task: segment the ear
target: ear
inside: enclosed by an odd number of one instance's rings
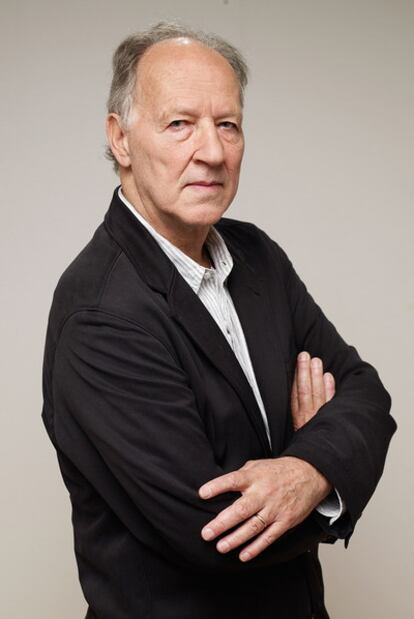
[[[107,117],[106,122],[106,129],[108,144],[119,165],[123,167],[129,167],[131,162],[130,163],[128,140],[125,130],[123,129],[121,119],[119,115],[111,112]]]

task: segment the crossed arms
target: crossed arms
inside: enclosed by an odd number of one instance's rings
[[[328,494],[332,489],[330,482],[309,463],[293,456],[249,461],[237,471],[228,473],[205,484],[199,490],[200,496],[206,500],[222,492],[233,491],[240,491],[243,495],[205,526],[202,531],[203,538],[208,541],[212,540],[229,529],[242,523],[238,529],[220,539],[216,547],[219,552],[226,553],[247,541],[256,538],[249,545],[243,548],[239,555],[240,561],[247,561],[255,557],[290,529],[301,523]],[[293,426],[296,431],[306,424],[326,402],[331,400],[335,392],[335,381],[331,373],[323,373],[323,361],[317,357],[311,359],[309,354],[304,351],[298,356],[291,396],[291,405]]]
[[[68,318],[57,342],[53,383],[56,443],[65,454],[139,539],[142,531],[136,524],[140,518],[152,524],[161,542],[156,550],[181,565],[222,574],[270,566],[297,556],[323,537],[322,529],[309,514],[334,485],[347,504],[346,523],[334,528],[334,535],[344,537],[349,535],[381,476],[387,445],[396,426],[388,413],[390,401],[373,367],[361,360],[354,349],[346,345],[313,301],[285,256],[276,249],[277,260],[282,262],[284,283],[299,350],[306,350],[320,358],[335,377],[336,393],[313,417],[308,395],[303,392],[302,404],[293,399],[297,430],[279,459],[249,461],[236,473],[224,474],[224,483],[215,481],[225,473],[215,460],[188,378],[163,340],[136,322],[99,309],[80,309]],[[234,549],[251,538],[251,516],[259,511],[264,514],[269,537],[258,536],[249,550],[255,561],[245,563],[234,553],[224,553],[202,537],[205,528],[212,528],[215,538],[235,523],[243,524],[229,540]],[[123,506],[109,489],[117,485],[128,499],[128,519]],[[203,499],[197,491],[207,482],[213,485],[211,499]],[[95,474],[99,467],[105,469],[107,480]],[[277,475],[282,483],[268,482]],[[321,401],[316,389],[316,406]]]

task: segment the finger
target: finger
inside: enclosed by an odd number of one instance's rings
[[[292,386],[291,395],[291,409],[294,421],[295,421],[295,417],[298,415],[299,409],[298,395],[297,388],[297,369],[295,369],[295,372]]]
[[[230,534],[218,542],[216,546],[217,550],[222,553],[225,553],[230,551],[263,532],[268,526],[266,520],[266,516],[262,515],[266,512],[260,511],[260,517],[255,513],[243,524]]]
[[[240,469],[223,475],[208,481],[208,482],[200,487],[198,491],[201,498],[206,499],[210,498],[227,491],[240,491],[244,484],[244,476]]]
[[[335,394],[335,381],[334,376],[330,373],[326,372],[323,376],[324,383],[325,389],[325,394],[326,402],[330,401],[334,396]]]
[[[244,562],[252,559],[258,555],[266,549],[286,532],[289,527],[286,522],[280,521],[276,521],[264,530],[260,536],[242,550],[239,556],[240,560]]]
[[[312,388],[310,366],[310,357],[309,353],[304,351],[299,354],[297,366],[297,387],[299,408],[306,413],[313,411]]]
[[[238,499],[231,505],[218,514],[218,516],[204,526],[201,532],[203,539],[209,541],[231,528],[249,519],[263,507],[257,503],[252,503],[244,496]]]
[[[318,411],[321,406],[326,403],[325,386],[323,376],[323,365],[321,359],[316,357],[311,359],[311,378],[312,386],[313,408],[313,412]]]
[[[292,420],[293,430],[296,431],[302,427],[308,420],[308,415],[304,411],[300,409],[299,404],[298,394],[297,377],[297,368],[296,368],[293,382],[292,386],[291,397],[291,406]]]

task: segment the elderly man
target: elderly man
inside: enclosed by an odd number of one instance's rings
[[[388,444],[396,426],[389,413],[390,399],[373,367],[361,360],[354,348],[346,344],[310,296],[282,249],[254,225],[222,217],[236,194],[243,151],[242,108],[247,69],[238,51],[220,38],[166,23],[125,39],[116,52],[107,123],[108,146],[121,180],[102,225],[59,280],[51,309],[45,353],[43,419],[57,452],[61,471],[72,502],[76,553],[81,584],[89,606],[87,619],[113,619],[326,618],[321,572],[317,556],[318,542],[349,537],[381,475]]]

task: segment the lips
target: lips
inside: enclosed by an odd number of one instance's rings
[[[186,186],[197,187],[207,187],[205,188],[211,187],[222,186],[220,185],[224,184],[218,181],[195,181],[190,183],[189,184],[188,182]]]

